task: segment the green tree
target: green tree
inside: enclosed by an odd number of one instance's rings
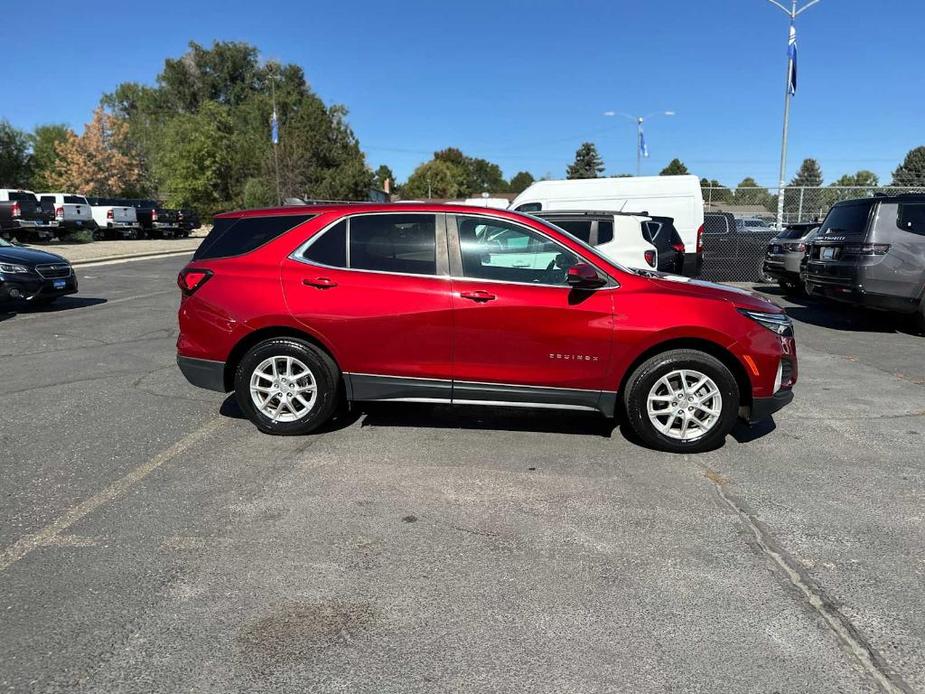
[[[277,204],[277,202],[275,190],[271,189],[265,179],[261,177],[254,177],[247,180],[245,183],[243,195],[243,206],[248,209],[262,208],[271,206]]]
[[[925,186],[925,146],[920,146],[909,151],[903,161],[893,173],[892,185],[897,186]]]
[[[732,192],[715,179],[711,179],[701,178],[700,183],[704,200],[706,204],[721,202],[730,202],[732,197]]]
[[[23,187],[28,184],[32,170],[32,163],[29,148],[29,138],[27,134],[11,125],[7,120],[0,120],[0,186],[9,187]]]
[[[853,174],[845,174],[830,185],[835,186],[860,186],[875,187],[879,186],[879,178],[875,173],[868,170],[860,170]]]
[[[191,207],[210,215],[228,206],[233,193],[228,188],[225,173],[230,165],[233,122],[227,107],[213,101],[205,103],[196,113],[178,115],[167,124],[156,161],[162,193],[171,207]]]
[[[50,186],[49,175],[54,171],[59,158],[58,147],[67,141],[72,132],[69,127],[64,124],[48,124],[36,127],[33,133],[29,136],[32,152],[32,173],[31,188],[37,192],[49,191]]]
[[[394,174],[390,167],[384,164],[383,164],[378,167],[374,173],[374,184],[378,189],[383,190],[385,187],[387,181],[389,181],[390,191],[394,192],[396,188],[396,182]]]
[[[689,171],[685,165],[677,158],[673,158],[665,168],[661,170],[659,175],[663,176],[672,175],[685,175],[689,174]]]
[[[793,178],[789,186],[796,187],[818,187],[822,185],[823,181],[823,175],[821,167],[818,161],[812,158],[806,158],[802,163],[794,178]]]
[[[519,193],[524,191],[528,187],[533,184],[535,180],[532,174],[526,171],[520,171],[512,177],[508,185],[508,188],[511,193]]]
[[[735,189],[735,203],[741,205],[760,205],[767,208],[769,196],[768,190],[760,186],[753,177],[745,177],[738,184]]]
[[[584,179],[600,177],[605,169],[605,165],[594,144],[590,142],[584,142],[576,151],[574,162],[568,166],[566,174],[568,179]]]
[[[408,198],[445,198],[450,199],[464,196],[463,187],[465,181],[461,178],[459,169],[448,161],[441,159],[433,159],[418,166],[402,187],[402,195]]]
[[[486,191],[491,192],[502,192],[507,187],[500,167],[484,159],[469,157],[456,147],[450,147],[434,153],[433,159],[447,163],[454,169],[460,196],[474,196]]]

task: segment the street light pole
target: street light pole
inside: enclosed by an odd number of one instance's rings
[[[650,118],[657,115],[669,116],[675,116],[675,111],[665,111],[655,112],[645,116],[634,116],[626,113],[611,111],[607,111],[602,114],[607,117],[621,116],[630,120],[636,124],[636,140],[635,144],[636,150],[636,176],[639,176],[641,172],[641,163],[643,139],[643,125],[646,119]]]
[[[783,228],[784,202],[784,189],[786,182],[786,165],[791,99],[795,91],[795,81],[791,82],[794,69],[796,33],[796,17],[821,0],[811,0],[801,8],[797,10],[797,0],[792,0],[790,9],[776,0],[767,0],[786,13],[790,20],[788,36],[788,55],[786,79],[784,113],[779,176],[777,222],[778,228]]]

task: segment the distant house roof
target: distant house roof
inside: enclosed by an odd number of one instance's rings
[[[772,214],[764,205],[738,205],[720,202],[706,203],[705,201],[704,207],[706,211],[717,212],[728,212],[740,217],[749,217],[767,215]]]

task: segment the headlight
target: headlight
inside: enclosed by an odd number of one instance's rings
[[[741,314],[759,323],[763,326],[782,337],[788,337],[793,336],[793,326],[791,318],[783,313],[769,313],[754,311],[743,309],[738,309]]]
[[[0,263],[0,272],[8,274],[29,274],[29,269],[23,266],[15,264],[4,263]]]

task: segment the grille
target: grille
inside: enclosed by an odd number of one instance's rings
[[[52,264],[47,264],[37,265],[35,269],[42,277],[47,279],[60,278],[65,278],[70,276],[72,271],[70,265],[66,263],[56,263]]]

